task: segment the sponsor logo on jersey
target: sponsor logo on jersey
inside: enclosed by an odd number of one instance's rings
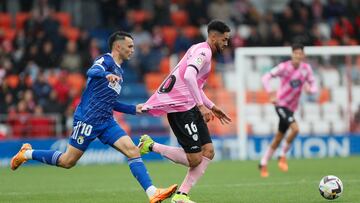
[[[121,90],[121,86],[120,86],[119,82],[109,82],[108,87],[112,89],[118,94],[120,94]]]
[[[294,79],[296,80],[291,80],[290,82],[290,86],[293,88],[296,88],[300,86],[301,85],[301,81],[298,79]]]

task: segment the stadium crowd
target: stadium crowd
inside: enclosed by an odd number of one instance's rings
[[[284,4],[279,1],[270,1],[266,5],[260,1],[240,0],[227,1],[223,0],[210,1],[206,0],[157,0],[151,1],[131,0],[81,0],[77,1],[65,0],[0,0],[0,124],[10,124],[12,131],[11,135],[15,137],[25,137],[38,135],[51,136],[55,134],[66,135],[71,127],[71,117],[85,83],[85,74],[95,57],[107,50],[105,39],[110,32],[121,29],[132,33],[135,40],[135,56],[125,66],[139,76],[136,82],[143,82],[146,73],[159,71],[161,59],[174,54],[182,54],[191,44],[204,40],[202,28],[211,19],[220,19],[232,25],[234,31],[231,41],[231,45],[224,55],[217,58],[217,63],[233,63],[233,48],[252,46],[285,46],[299,39],[307,46],[338,45],[357,45],[360,41],[360,3],[356,0],[341,1],[337,0],[315,0],[311,1],[289,0]],[[60,121],[60,133],[52,128],[33,128],[37,125],[53,126],[54,119]],[[54,117],[44,116],[49,114]],[[359,76],[360,70],[356,70]]]

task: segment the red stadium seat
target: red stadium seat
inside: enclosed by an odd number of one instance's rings
[[[24,24],[26,20],[30,18],[30,13],[24,12],[19,12],[17,13],[16,13],[15,17],[15,21],[16,29],[19,30],[23,29],[24,28]]]
[[[150,18],[150,13],[148,11],[144,10],[131,10],[133,11],[129,11],[129,18],[132,19],[133,22],[137,24],[141,24],[146,21]]]
[[[19,78],[18,75],[10,75],[6,77],[5,80],[6,84],[10,87],[12,88],[16,88],[18,85],[20,81],[19,82]]]
[[[165,57],[161,59],[160,64],[160,72],[166,74],[168,74],[170,71],[170,59],[169,57]]]
[[[6,40],[13,41],[15,39],[16,35],[16,30],[11,28],[0,28],[1,31],[2,29],[4,39]]]
[[[188,24],[188,14],[187,12],[183,10],[178,10],[180,11],[175,11],[171,13],[171,19],[173,24],[178,27],[182,27]]]
[[[73,41],[77,41],[80,36],[80,30],[78,28],[72,27],[63,27],[62,29],[63,34],[68,40]]]
[[[175,27],[169,26],[164,26],[162,29],[162,36],[163,34],[165,44],[171,48],[172,48],[176,39],[178,32],[177,34],[177,29]]]
[[[66,27],[70,27],[71,25],[71,17],[69,13],[63,12],[58,12],[54,14],[54,18],[62,25],[60,26]]]
[[[196,35],[197,37],[199,33],[199,29],[197,27],[193,26],[187,26],[183,28],[184,30],[184,34],[187,38],[192,39],[196,37]]]
[[[166,75],[167,74],[159,73],[149,73],[145,75],[145,81],[147,89],[152,93],[159,87],[164,79],[165,79]]]
[[[321,104],[326,103],[330,101],[330,93],[329,89],[325,88],[322,88],[320,91],[320,96],[319,94],[318,102]]]
[[[67,83],[71,89],[73,89],[75,91],[75,95],[80,95],[83,88],[85,84],[85,79],[83,75],[79,73],[72,73],[67,76]]]
[[[12,26],[12,19],[10,14],[6,13],[0,13],[0,28],[11,28]]]
[[[11,129],[11,133],[12,137],[17,138],[27,137],[29,133],[29,123],[28,125],[29,114],[25,113],[16,113],[12,115],[9,115],[8,117],[7,124],[9,125]]]
[[[33,137],[50,137],[54,135],[55,134],[54,129],[54,125],[53,120],[45,116],[34,116],[30,118],[29,119],[29,126],[30,136]]]
[[[326,44],[328,46],[338,46],[339,44],[338,40],[334,39],[331,39],[327,41]]]

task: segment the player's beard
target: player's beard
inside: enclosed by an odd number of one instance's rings
[[[220,54],[222,51],[221,47],[216,43],[215,45],[216,49],[216,54]]]

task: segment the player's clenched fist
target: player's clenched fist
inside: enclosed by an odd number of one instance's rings
[[[114,74],[110,74],[106,75],[107,80],[110,82],[116,82],[120,80],[120,77]]]
[[[143,113],[145,111],[142,110],[143,104],[142,102],[141,104],[137,104],[136,107],[136,113],[139,114]]]

